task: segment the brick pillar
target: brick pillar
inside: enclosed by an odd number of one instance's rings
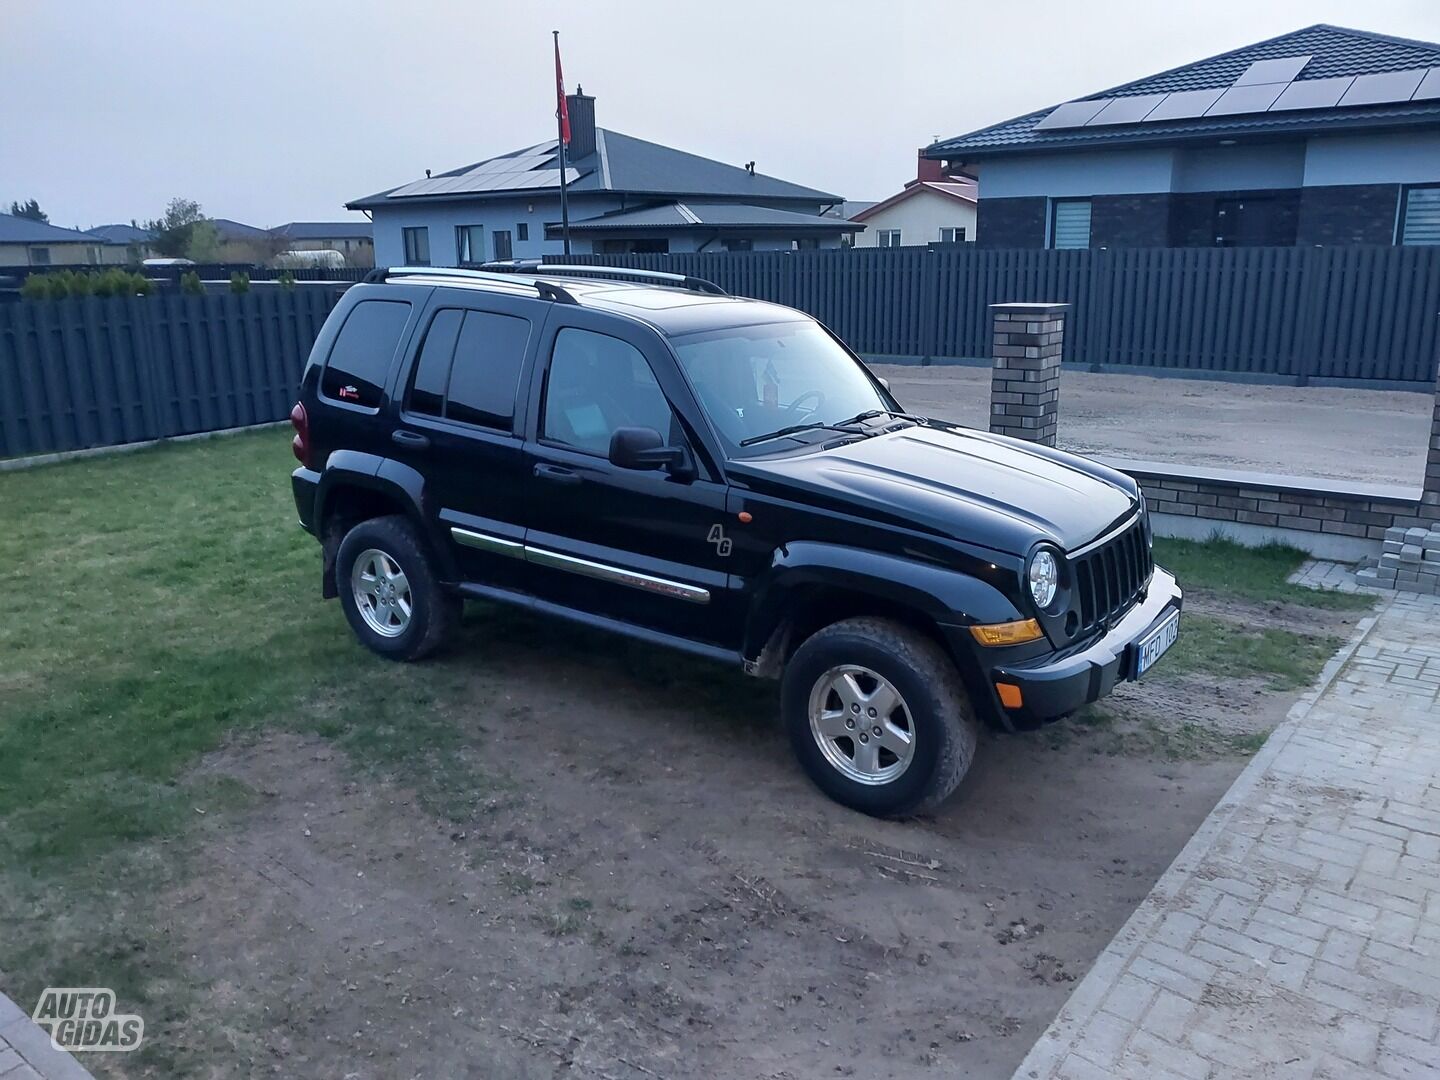
[[[1440,506],[1440,377],[1437,382],[1432,423],[1428,448],[1424,486],[1423,503],[1432,506]]]
[[[1067,303],[1011,303],[990,305],[993,322],[993,356],[990,431],[1052,446],[1056,443],[1060,370]]]

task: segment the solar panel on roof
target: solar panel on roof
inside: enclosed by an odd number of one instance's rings
[[[1353,84],[1339,102],[1340,107],[1409,101],[1427,74],[1428,69],[1409,70],[1357,76]]]
[[[1093,118],[1085,126],[1096,126],[1135,123],[1144,119],[1149,112],[1168,97],[1163,92],[1115,98]]]
[[[1288,82],[1295,79],[1311,59],[1310,55],[1297,56],[1255,61],[1249,67],[1232,85],[1236,86],[1257,85]]]
[[[1284,83],[1234,86],[1224,91],[1214,104],[1203,114],[1207,117],[1262,112],[1267,111],[1288,84]]]
[[[1433,67],[1428,69],[1428,73],[1422,80],[1412,99],[1416,101],[1440,98],[1440,67]]]
[[[1034,130],[1043,130],[1083,126],[1106,106],[1112,99],[1093,100],[1068,102],[1057,107],[1036,125]]]
[[[1293,82],[1288,85],[1269,108],[1271,112],[1279,111],[1330,108],[1336,105],[1354,80],[1353,76],[1336,77]]]
[[[1168,93],[1164,100],[1148,113],[1144,119],[1146,123],[1164,120],[1173,120],[1199,117],[1204,115],[1206,110],[1216,102],[1225,90],[1221,89],[1203,89]]]
[[[396,190],[388,197],[397,198],[425,195],[475,193],[555,186],[559,186],[559,171],[552,168],[520,171],[481,173],[471,172],[458,177],[428,179],[410,184]],[[580,177],[579,171],[573,168],[566,168],[566,183],[572,183]]]

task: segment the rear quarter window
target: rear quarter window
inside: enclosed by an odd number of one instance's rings
[[[411,309],[409,301],[366,300],[360,302],[350,311],[331,349],[321,381],[321,394],[330,398],[377,409],[383,397],[383,388],[396,355]]]

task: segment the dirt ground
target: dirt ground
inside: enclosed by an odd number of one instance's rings
[[[793,1080],[824,1077],[1008,1077],[1083,974],[1244,764],[1228,736],[1268,732],[1294,696],[1158,669],[1152,680],[1120,689],[1104,722],[1073,721],[1025,736],[990,735],[960,792],[937,817],[895,824],[869,819],[828,802],[803,779],[774,720],[774,686],[588,633],[471,606],[462,646],[449,662],[473,666],[467,706],[455,710],[488,793],[460,825],[428,815],[411,792],[357,773],[341,750],[318,738],[272,733],[211,755],[202,771],[235,778],[258,794],[233,822],[195,847],[188,878],[159,897],[156,927],[184,958],[193,997],[191,1032],[220,1076],[422,1077]],[[1238,615],[1247,626],[1279,623],[1344,634],[1353,616],[1253,604]],[[110,1057],[96,1071],[123,1076],[130,1063]],[[1202,594],[1190,599],[1197,611],[1221,608]]]
[[[1058,438],[1060,447],[1085,454],[1332,479],[1418,487],[1422,486],[1434,396],[1425,393],[1266,385],[1176,378],[1160,378],[1066,370],[1062,373]],[[984,367],[876,365],[906,409],[975,426],[988,427],[990,369]]]

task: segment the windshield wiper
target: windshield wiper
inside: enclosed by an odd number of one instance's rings
[[[806,423],[788,426],[772,432],[747,438],[740,441],[738,445],[742,447],[795,434],[803,431],[828,428],[836,428],[838,426],[821,422],[810,422]]]
[[[862,412],[850,418],[834,422],[810,422],[788,426],[773,432],[750,437],[740,441],[738,445],[742,447],[803,432],[809,430],[826,429],[861,435],[880,434],[879,430],[868,432],[858,426],[869,420],[883,416],[888,416],[921,424],[929,422],[924,418],[890,410],[875,409]]]

